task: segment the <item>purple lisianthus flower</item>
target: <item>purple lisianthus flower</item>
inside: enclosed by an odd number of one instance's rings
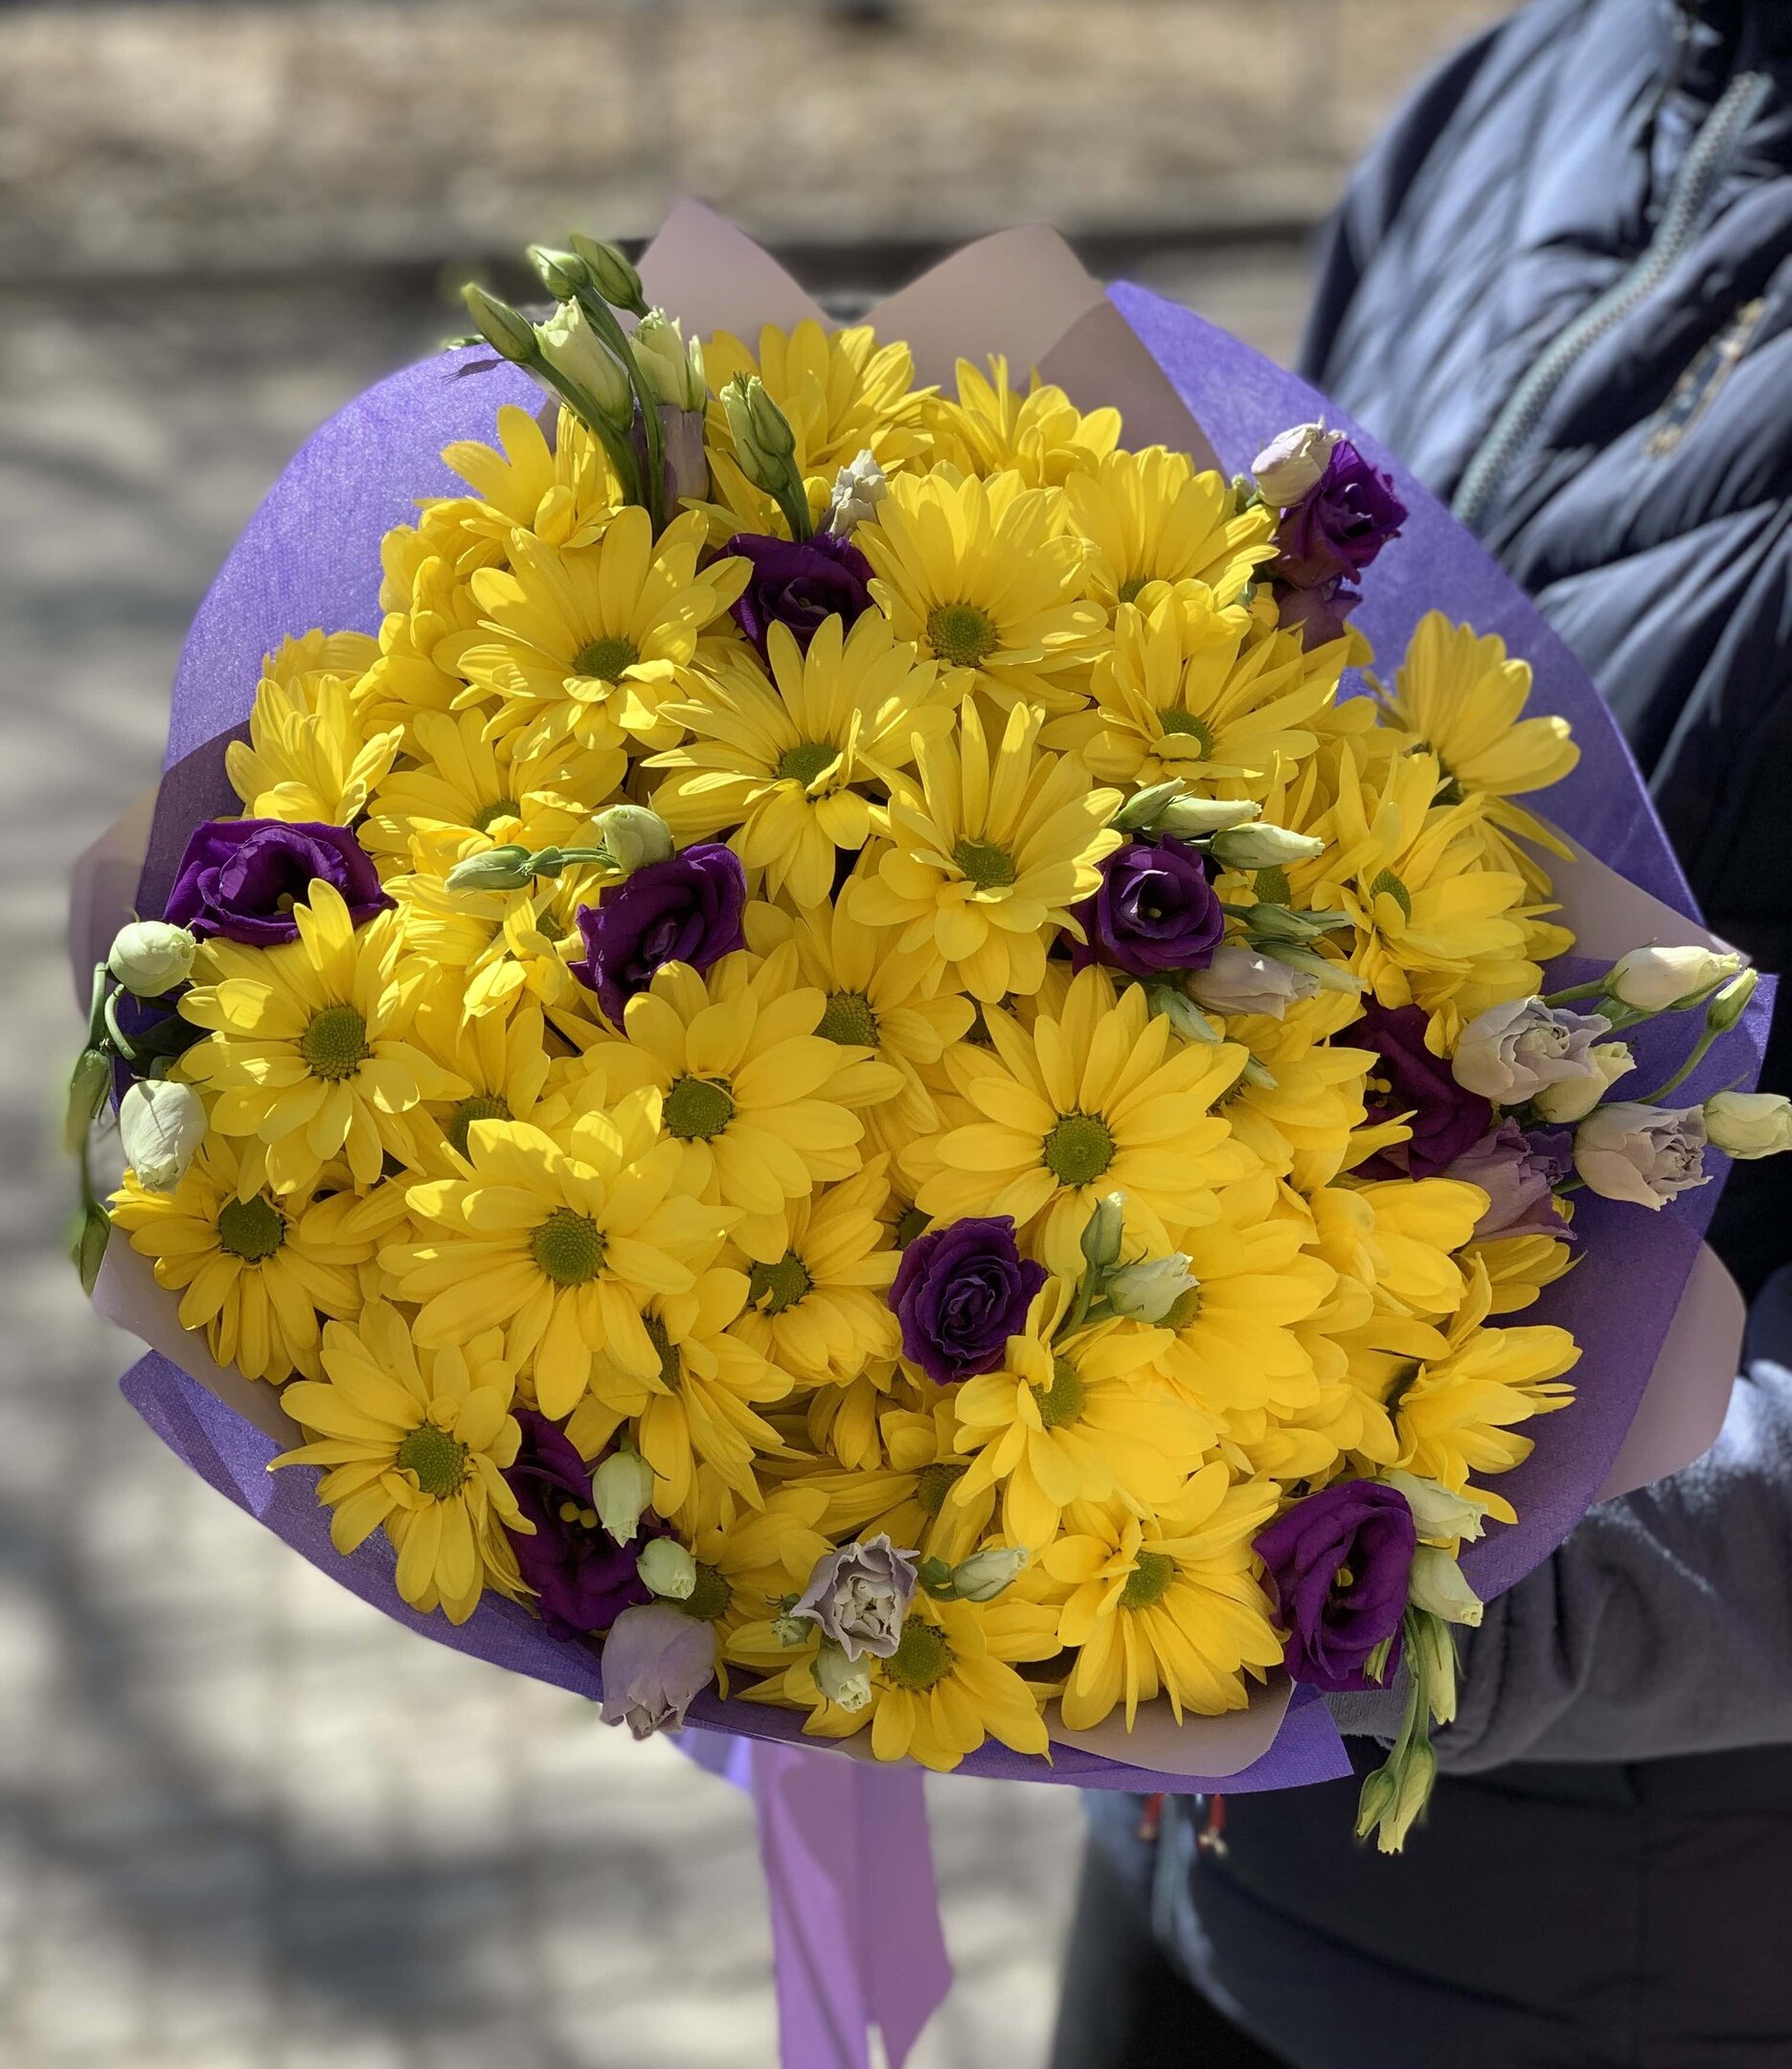
[[[382,889],[374,864],[348,828],[328,823],[248,819],[210,821],[198,827],[189,839],[163,917],[201,938],[216,935],[250,945],[266,946],[294,941],[299,933],[291,907],[306,898],[315,880],[326,881],[341,894],[355,926],[395,904]]]
[[[1275,536],[1278,553],[1266,571],[1271,577],[1301,589],[1313,589],[1333,580],[1354,581],[1399,531],[1408,513],[1389,476],[1374,468],[1347,438],[1334,445],[1323,476],[1305,495],[1282,512]]]
[[[1390,1680],[1398,1662],[1400,1623],[1408,1600],[1408,1578],[1418,1541],[1412,1507],[1397,1489],[1376,1482],[1358,1480],[1335,1484],[1296,1503],[1257,1538],[1255,1547],[1266,1569],[1265,1579],[1286,1634],[1283,1660],[1291,1677],[1329,1693],[1361,1692],[1379,1686],[1366,1671],[1370,1657],[1383,1641],[1393,1641],[1385,1671]]]
[[[684,963],[699,972],[744,944],[742,918],[747,898],[743,864],[725,844],[698,844],[662,862],[647,864],[603,894],[598,906],[580,906],[577,918],[586,949],[584,960],[572,966],[575,976],[595,991],[606,1017],[620,1030],[627,1001],[647,989],[656,970],[669,963]]]
[[[1379,1152],[1363,1166],[1364,1174],[1374,1178],[1437,1176],[1491,1130],[1493,1115],[1489,1102],[1457,1083],[1448,1060],[1433,1056],[1424,1043],[1429,1017],[1421,1007],[1383,1008],[1372,999],[1361,1018],[1340,1038],[1350,1046],[1376,1051],[1381,1059],[1365,1099],[1372,1122],[1404,1118],[1412,1138]]]
[[[1100,864],[1101,883],[1096,894],[1071,909],[1087,939],[1071,946],[1075,969],[1100,963],[1139,978],[1206,969],[1223,938],[1225,917],[1211,885],[1202,855],[1189,844],[1168,835],[1129,840]]]
[[[1488,1194],[1489,1206],[1472,1231],[1477,1239],[1537,1234],[1572,1240],[1574,1232],[1555,1209],[1553,1187],[1572,1170],[1572,1137],[1567,1130],[1530,1136],[1508,1116],[1497,1127],[1450,1162],[1441,1175],[1479,1186]]]
[[[653,1599],[637,1573],[638,1554],[653,1532],[646,1532],[626,1545],[618,1545],[601,1525],[562,1518],[561,1508],[570,1505],[580,1514],[593,1514],[591,1467],[558,1426],[537,1412],[518,1405],[511,1411],[523,1433],[516,1459],[502,1474],[525,1518],[534,1526],[533,1535],[511,1534],[510,1541],[523,1580],[536,1595],[543,1623],[554,1636],[566,1640],[607,1629],[624,1610]]]
[[[967,1217],[916,1237],[904,1251],[889,1298],[900,1323],[904,1354],[939,1384],[956,1383],[1000,1367],[1009,1337],[1024,1330],[1028,1308],[1048,1276],[1044,1265],[1020,1259],[1011,1216]]]
[[[1361,593],[1338,578],[1310,588],[1284,586],[1279,592],[1279,625],[1282,629],[1299,629],[1304,648],[1310,650],[1344,636],[1349,617],[1362,601]]]
[[[880,1658],[892,1658],[899,1647],[903,1622],[918,1582],[915,1552],[897,1550],[884,1533],[863,1542],[844,1545],[821,1557],[790,1614],[816,1623],[827,1639],[839,1646],[852,1662],[864,1653]]]
[[[754,569],[749,584],[731,608],[731,616],[764,659],[769,632],[774,622],[785,625],[805,652],[827,616],[839,615],[848,629],[870,607],[873,568],[863,553],[848,539],[823,531],[805,541],[794,543],[775,536],[744,534],[730,538],[722,553],[747,559]]]

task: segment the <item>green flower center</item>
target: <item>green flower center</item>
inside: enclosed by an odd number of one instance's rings
[[[1059,1428],[1075,1422],[1081,1415],[1085,1398],[1084,1386],[1070,1360],[1060,1355],[1054,1360],[1053,1377],[1049,1388],[1034,1388],[1034,1393],[1039,1404],[1041,1420],[1047,1429]]]
[[[1178,708],[1162,710],[1158,716],[1162,735],[1192,738],[1198,744],[1204,756],[1212,756],[1214,749],[1214,739],[1209,726],[1196,715]]]
[[[314,1077],[335,1081],[354,1076],[361,1062],[371,1055],[364,1016],[351,1005],[329,1007],[313,1017],[298,1044],[300,1054]]]
[[[816,1032],[821,1037],[841,1045],[875,1047],[877,1043],[877,1022],[867,996],[859,991],[841,991],[830,994]]]
[[[899,1250],[905,1249],[930,1226],[932,1217],[915,1206],[910,1206],[896,1220],[894,1231],[895,1243]]]
[[[518,802],[510,798],[500,798],[479,807],[473,817],[472,824],[482,833],[488,831],[491,826],[500,819],[515,817],[518,813]]]
[[[732,1591],[725,1578],[715,1566],[697,1561],[695,1585],[691,1595],[677,1602],[674,1605],[689,1616],[701,1621],[717,1622],[727,1614],[731,1604]]]
[[[664,1122],[669,1133],[680,1141],[710,1140],[724,1130],[736,1112],[735,1103],[725,1082],[686,1076],[677,1080],[671,1086],[664,1106]]]
[[[413,1474],[421,1492],[436,1500],[447,1499],[461,1489],[467,1475],[467,1446],[433,1424],[425,1422],[408,1433],[397,1449],[395,1462],[398,1469]]]
[[[1384,894],[1391,896],[1406,920],[1410,922],[1414,914],[1411,895],[1401,879],[1392,871],[1382,870],[1371,884],[1372,898],[1378,898]]]
[[[1146,575],[1138,575],[1127,579],[1120,586],[1118,593],[1118,601],[1123,603],[1133,603],[1152,578]]]
[[[284,1244],[286,1224],[283,1216],[268,1200],[259,1195],[246,1200],[234,1199],[225,1205],[216,1217],[215,1228],[220,1246],[229,1253],[247,1262],[261,1262],[273,1255]]]
[[[505,1098],[491,1093],[475,1093],[456,1106],[443,1125],[444,1137],[463,1157],[469,1153],[470,1127],[475,1122],[488,1119],[509,1121],[514,1117]]]
[[[930,1690],[950,1671],[953,1656],[943,1633],[938,1627],[912,1614],[904,1623],[896,1652],[883,1663],[886,1677],[897,1687],[916,1692]]]
[[[783,752],[776,763],[775,773],[779,778],[795,781],[806,787],[839,759],[839,749],[824,742],[804,742]]]
[[[934,656],[953,667],[977,667],[1000,646],[1000,636],[994,624],[984,611],[967,603],[938,605],[928,617],[925,632]]]
[[[583,1285],[595,1279],[602,1267],[605,1247],[603,1236],[594,1220],[571,1208],[556,1208],[545,1221],[536,1227],[531,1238],[531,1253],[541,1271],[556,1285],[564,1286]]]
[[[1116,1145],[1109,1129],[1100,1117],[1078,1112],[1061,1117],[1043,1142],[1043,1162],[1062,1185],[1077,1187],[1088,1185],[1104,1173],[1113,1162]]]
[[[678,1349],[670,1340],[663,1321],[658,1316],[646,1315],[643,1317],[645,1330],[658,1355],[661,1380],[670,1393],[681,1392],[683,1376],[681,1356]]]
[[[953,850],[953,860],[960,872],[981,891],[1005,888],[1014,884],[1018,875],[1014,860],[996,844],[962,839]]]
[[[1202,1288],[1197,1285],[1189,1287],[1175,1299],[1165,1318],[1163,1326],[1173,1330],[1180,1330],[1199,1316],[1202,1307]]]
[[[613,682],[641,659],[638,648],[626,637],[600,638],[586,645],[575,658],[574,672],[578,676]]]
[[[1256,870],[1253,880],[1254,895],[1259,901],[1276,904],[1285,907],[1291,905],[1291,887],[1285,870],[1278,865]]]
[[[1121,1597],[1121,1606],[1127,1609],[1139,1609],[1154,1606],[1163,1597],[1175,1574],[1174,1560],[1167,1555],[1142,1551],[1137,1557]]]
[[[773,1262],[757,1262],[752,1265],[749,1284],[751,1304],[765,1315],[775,1317],[802,1301],[811,1289],[813,1283],[802,1261],[793,1250],[787,1250],[783,1259]]]
[[[939,1461],[924,1466],[917,1476],[916,1500],[923,1513],[931,1517],[940,1514],[953,1487],[969,1467],[952,1462]]]

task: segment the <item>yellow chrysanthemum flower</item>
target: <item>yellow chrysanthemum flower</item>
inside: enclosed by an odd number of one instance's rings
[[[698,635],[726,611],[748,579],[745,561],[720,560],[699,575],[696,562],[707,538],[704,520],[693,512],[675,520],[654,540],[647,513],[632,504],[620,512],[595,546],[556,550],[521,533],[512,537],[510,569],[480,569],[471,580],[488,639],[463,652],[459,662],[471,686],[456,702],[497,701],[489,725],[496,734],[522,733],[517,748],[524,753],[570,738],[586,748],[623,748],[631,741],[670,746],[679,734],[658,710],[696,653]]]
[[[554,1059],[539,1004],[525,995],[509,1010],[474,1014],[465,1011],[462,980],[453,971],[440,970],[421,993],[411,1034],[412,1044],[463,1088],[448,1098],[428,1100],[411,1114],[417,1171],[432,1176],[462,1175],[472,1125],[480,1120],[536,1121]]]
[[[1077,1509],[1071,1517],[1071,1530],[1042,1554],[1047,1573],[1071,1590],[1060,1614],[1058,1640],[1077,1650],[1059,1703],[1062,1721],[1071,1730],[1089,1730],[1122,1704],[1130,1729],[1141,1702],[1166,1694],[1175,1715],[1215,1716],[1246,1706],[1246,1675],[1259,1680],[1281,1662],[1282,1649],[1271,1626],[1268,1600],[1255,1572],[1253,1538],[1276,1512],[1279,1490],[1272,1481],[1233,1486],[1227,1467],[1215,1461],[1195,1473],[1178,1498],[1147,1517],[1120,1507]]]
[[[564,1129],[561,1143],[531,1125],[488,1120],[472,1123],[466,1158],[472,1176],[415,1185],[408,1202],[422,1230],[417,1241],[393,1243],[380,1256],[400,1299],[420,1305],[414,1334],[423,1347],[466,1342],[494,1324],[506,1330],[507,1354],[520,1367],[530,1364],[537,1404],[549,1417],[565,1417],[584,1396],[599,1353],[649,1380],[659,1375],[660,1357],[641,1315],[652,1298],[689,1293],[718,1252],[731,1217],[674,1192],[679,1148],[660,1135],[658,1093],[646,1090],[624,1097],[610,1112],[583,1114]]]
[[[1210,586],[1222,605],[1234,603],[1251,582],[1256,569],[1273,557],[1274,513],[1259,504],[1240,510],[1232,485],[1218,471],[1197,471],[1191,457],[1156,445],[1137,452],[1116,451],[1103,458],[1095,469],[1072,474],[1064,485],[1074,524],[1089,546],[1088,591],[1109,610],[1136,600],[1150,584],[1198,581]]]
[[[723,831],[746,867],[763,872],[768,895],[787,894],[801,907],[821,906],[833,890],[837,853],[862,850],[872,830],[870,786],[880,783],[885,771],[912,763],[917,739],[941,739],[955,722],[953,704],[942,700],[937,664],[919,661],[914,647],[896,642],[886,620],[868,612],[847,635],[837,615],[825,620],[805,655],[786,626],[772,625],[767,643],[773,680],[768,681],[745,651],[707,674],[698,695],[662,703],[665,719],[690,730],[686,743],[649,758],[649,767],[672,771],[654,793],[653,804],[683,844]]]
[[[769,1493],[762,1510],[747,1510],[725,1522],[707,1526],[693,1533],[687,1543],[698,1569],[693,1593],[676,1604],[685,1613],[713,1625],[717,1641],[719,1692],[728,1694],[727,1661],[740,1653],[739,1638],[760,1634],[778,1603],[803,1591],[817,1561],[832,1548],[818,1527],[826,1507],[825,1497],[800,1484]]]
[[[749,1307],[735,1328],[744,1341],[805,1386],[851,1381],[868,1367],[896,1357],[900,1334],[885,1295],[899,1263],[896,1251],[884,1246],[885,1234],[878,1216],[887,1189],[883,1158],[870,1159],[862,1173],[790,1203],[786,1244],[779,1254],[755,1259],[751,1267]]]
[[[679,963],[662,966],[646,991],[627,1002],[624,1038],[599,1037],[584,1053],[589,1084],[573,1089],[574,1111],[587,1100],[605,1104],[619,1093],[650,1084],[663,1100],[663,1125],[679,1155],[678,1190],[738,1211],[737,1236],[756,1256],[777,1257],[787,1243],[789,1207],[822,1183],[850,1177],[860,1169],[864,1125],[854,1109],[896,1095],[899,1077],[864,1048],[844,1046],[816,1033],[828,1004],[821,990],[798,983],[794,949],[785,945],[763,962],[744,952],[723,957],[705,976]]]
[[[488,1583],[512,1592],[518,1577],[505,1530],[532,1533],[501,1473],[516,1457],[521,1432],[510,1411],[515,1380],[497,1330],[488,1330],[461,1345],[420,1350],[406,1318],[388,1304],[370,1307],[353,1327],[332,1321],[326,1330],[323,1352],[327,1380],[295,1382],[283,1398],[309,1438],[272,1464],[323,1466],[318,1497],[332,1509],[331,1542],[345,1556],[382,1525],[397,1554],[396,1583],[402,1600],[420,1611],[441,1607],[453,1624],[466,1622]]]
[[[1350,993],[1326,992],[1292,1005],[1280,1021],[1264,1015],[1236,1016],[1224,1022],[1227,1037],[1248,1048],[1271,1081],[1254,1081],[1242,1076],[1222,1108],[1236,1139],[1252,1150],[1265,1168],[1305,1193],[1331,1182],[1343,1169],[1372,1152],[1363,1134],[1367,1075],[1378,1060],[1372,1052],[1350,1047],[1337,1031],[1358,1013],[1357,1000]]]
[[[897,1394],[914,1404],[883,1407],[877,1429],[885,1463],[839,1472],[826,1466],[809,1467],[803,1484],[819,1488],[829,1497],[825,1526],[836,1538],[888,1535],[892,1543],[953,1564],[969,1554],[989,1531],[997,1500],[993,1489],[955,1502],[950,1498],[969,1467],[954,1451],[958,1423],[952,1389],[902,1383]],[[829,1389],[819,1400],[848,1390]]]
[[[1153,1358],[1164,1333],[1111,1320],[1054,1341],[1075,1295],[1075,1283],[1059,1277],[1038,1294],[1025,1333],[1009,1338],[1002,1369],[965,1380],[956,1391],[957,1451],[970,1455],[969,1469],[952,1490],[951,1500],[960,1506],[999,1486],[1003,1530],[1012,1543],[1040,1549],[1056,1537],[1061,1512],[1073,1503],[1123,1501],[1146,1509],[1168,1502],[1198,1466],[1216,1434],[1214,1421],[1153,1376]]]
[[[405,958],[399,915],[384,912],[357,930],[338,891],[319,878],[293,913],[299,939],[270,949],[248,948],[217,938],[205,945],[195,973],[203,979],[180,999],[180,1014],[211,1034],[185,1053],[180,1071],[211,1094],[211,1125],[224,1136],[255,1139],[261,1157],[243,1155],[243,1185],[252,1192],[263,1179],[281,1195],[312,1187],[329,1160],[344,1155],[357,1187],[372,1187],[388,1153],[405,1163],[415,1152],[406,1115],[424,1098],[463,1097],[465,1088],[407,1039],[424,967]]]
[[[522,529],[550,546],[578,548],[596,542],[623,503],[622,490],[599,440],[573,412],[561,406],[551,445],[534,415],[508,403],[497,412],[497,448],[472,441],[453,443],[443,450],[442,461],[471,488],[473,497],[424,506],[427,515],[450,512],[472,547],[488,546],[493,562],[508,556],[511,533]]]
[[[1487,1276],[1491,1315],[1501,1315],[1522,1311],[1534,1304],[1543,1288],[1564,1276],[1577,1262],[1567,1239],[1534,1234],[1484,1239],[1471,1244],[1469,1255],[1479,1260]]]
[[[852,538],[875,571],[871,592],[900,638],[938,659],[950,672],[958,694],[983,689],[1001,704],[1027,703],[1054,713],[1079,708],[1090,665],[1107,643],[1104,613],[1081,599],[1086,547],[1067,526],[1063,490],[1028,489],[1017,473],[1001,473],[988,481],[945,467],[927,475],[898,476],[891,482],[873,521],[857,526]]]
[[[403,738],[399,729],[374,730],[356,693],[357,681],[376,657],[375,644],[361,634],[311,635],[286,642],[266,660],[250,716],[250,741],[231,740],[226,748],[226,773],[250,817],[349,825],[364,810],[370,790],[390,766]]]
[[[1191,787],[1214,785],[1217,794],[1261,799],[1278,767],[1313,754],[1319,741],[1311,723],[1335,696],[1343,663],[1342,642],[1308,651],[1295,633],[1254,635],[1247,613],[1236,606],[1222,607],[1206,587],[1191,585],[1161,599],[1148,613],[1127,603],[1117,614],[1114,650],[1098,662],[1092,681],[1095,709],[1055,721],[1046,733],[1049,745],[1078,749],[1092,773],[1101,781],[1147,785],[1177,778]]]
[[[1006,471],[1018,472],[1029,488],[1060,487],[1072,472],[1092,470],[1116,447],[1122,429],[1121,413],[1113,407],[1078,412],[1062,389],[1043,382],[1035,369],[1026,395],[1012,389],[1007,358],[992,354],[987,373],[963,357],[956,363],[957,400],[933,396],[924,404],[923,421],[934,435],[934,460],[985,477]]]
[[[964,988],[985,1002],[1037,990],[1043,979],[1051,928],[1067,925],[1081,938],[1068,908],[1100,887],[1100,863],[1123,838],[1106,824],[1120,805],[1120,792],[1091,788],[1087,773],[1076,760],[1039,752],[1040,715],[1019,704],[1011,710],[992,756],[975,704],[965,703],[959,738],[921,742],[917,753],[919,783],[903,777],[874,822],[892,845],[877,856],[875,873],[857,876],[842,894],[846,909],[864,924],[899,928],[898,947],[930,958],[929,990]]]
[[[127,1234],[133,1249],[152,1259],[157,1284],[181,1294],[178,1316],[183,1329],[202,1330],[214,1359],[251,1377],[280,1384],[296,1372],[316,1376],[321,1318],[351,1317],[361,1305],[355,1267],[373,1255],[373,1243],[345,1237],[341,1206],[334,1199],[277,1199],[264,1190],[242,1191],[243,1168],[235,1145],[214,1132],[206,1141],[172,1192],[148,1192],[127,1171],[111,1206],[113,1224]]]
[[[572,844],[587,826],[592,812],[614,799],[626,772],[626,756],[619,747],[568,752],[564,746],[524,755],[515,751],[515,736],[495,742],[488,737],[480,711],[417,713],[410,730],[410,757],[374,785],[358,838],[388,873],[397,868],[445,876],[455,863],[493,846],[515,844],[533,850]]]
[[[992,1048],[962,1044],[947,1055],[947,1069],[978,1120],[950,1131],[939,1145],[940,1169],[919,1188],[918,1206],[944,1221],[970,1216],[1011,1216],[1033,1250],[1054,1271],[1077,1274],[1081,1232],[1100,1197],[1118,1190],[1125,1194],[1128,1236],[1149,1255],[1161,1257],[1181,1246],[1181,1237],[1217,1216],[1213,1187],[1249,1173],[1256,1160],[1232,1142],[1227,1123],[1210,1110],[1242,1068],[1245,1054],[1233,1045],[1183,1045],[1163,1016],[1149,1013],[1142,988],[1132,985],[1117,998],[1106,972],[1091,967],[1073,979],[1060,1013],[1039,1015],[1029,1031],[999,1008],[984,1011]]]
[[[565,870],[556,879],[540,878],[517,892],[449,892],[440,876],[412,875],[391,877],[386,885],[400,908],[407,945],[426,968],[454,972],[461,987],[461,1005],[469,1017],[506,1011],[526,995],[546,1008],[570,1009],[578,986],[569,966],[585,953],[576,916],[580,903],[591,903],[601,877],[595,869]]]

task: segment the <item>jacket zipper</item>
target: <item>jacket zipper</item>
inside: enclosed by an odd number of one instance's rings
[[[1510,470],[1532,441],[1551,397],[1584,353],[1659,286],[1708,221],[1718,182],[1738,137],[1755,119],[1771,91],[1766,74],[1745,71],[1733,80],[1693,140],[1675,175],[1667,204],[1651,240],[1629,268],[1554,337],[1513,389],[1465,469],[1451,503],[1453,514],[1478,534]]]

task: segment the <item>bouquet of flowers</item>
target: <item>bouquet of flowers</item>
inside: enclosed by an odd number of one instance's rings
[[[526,314],[469,289],[480,338],[376,391],[300,458],[227,568],[188,647],[162,793],[83,879],[93,1011],[70,1113],[84,1177],[77,1257],[103,1304],[156,1347],[128,1383],[140,1407],[197,1466],[367,1593],[474,1650],[586,1690],[639,1735],[692,1721],[927,1766],[1171,1787],[1245,1771],[1260,1786],[1340,1769],[1318,1693],[1406,1680],[1405,1727],[1364,1791],[1359,1830],[1397,1846],[1423,1803],[1455,1689],[1451,1628],[1548,1551],[1602,1488],[1668,1345],[1629,1484],[1692,1456],[1734,1366],[1735,1322],[1698,1250],[1709,1157],[1785,1148],[1787,1103],[1742,1090],[1760,1044],[1755,973],[1701,932],[1598,700],[1516,596],[1414,486],[1242,349],[1136,292],[1116,305],[1024,235],[845,330],[790,311],[791,284],[694,212],[642,264],[592,240],[533,254],[552,307]],[[102,1203],[87,1139],[115,1098],[126,1171]],[[1577,846],[1519,800],[1554,785]],[[1379,676],[1367,626],[1399,633]]]

